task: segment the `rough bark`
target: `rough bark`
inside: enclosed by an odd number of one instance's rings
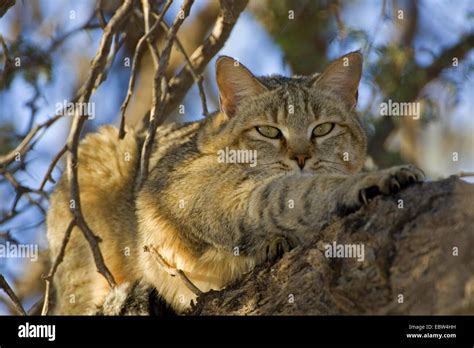
[[[392,197],[378,197],[357,212],[334,220],[322,232],[315,231],[315,239],[310,245],[299,247],[286,254],[273,266],[265,265],[246,275],[243,280],[219,292],[213,291],[200,296],[192,314],[209,315],[312,315],[363,314],[474,314],[474,185],[464,182],[455,176],[438,182],[428,182],[413,186]],[[334,241],[338,243],[363,244],[365,248],[365,260],[360,262],[353,258],[326,258],[325,245]],[[398,207],[399,198],[403,200],[403,208]]]

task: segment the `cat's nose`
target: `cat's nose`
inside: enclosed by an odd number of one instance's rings
[[[312,157],[308,154],[302,153],[304,154],[296,154],[292,156],[292,159],[295,160],[300,168],[301,169],[303,169],[307,160]]]

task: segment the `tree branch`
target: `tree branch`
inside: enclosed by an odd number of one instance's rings
[[[141,152],[139,173],[137,177],[135,189],[137,192],[146,179],[148,174],[149,159],[151,152],[157,128],[163,121],[165,106],[164,98],[168,95],[169,91],[164,92],[162,86],[166,84],[164,75],[167,68],[173,42],[177,32],[184,20],[188,15],[194,0],[186,0],[183,4],[175,19],[167,36],[162,50],[159,64],[159,68],[155,71],[153,89],[153,102],[150,115],[150,119],[144,143]]]
[[[194,72],[198,75],[202,74],[207,65],[217,52],[223,47],[229,36],[240,14],[246,7],[248,0],[220,0],[221,9],[218,18],[211,33],[206,39],[203,44],[196,49],[190,57],[191,64],[194,68]],[[169,81],[169,97],[166,101],[166,106],[165,113],[167,114],[176,108],[188,91],[194,81],[192,73],[184,66],[179,73]]]
[[[61,246],[60,250],[54,261],[53,265],[47,275],[43,278],[46,283],[46,288],[45,293],[41,315],[48,315],[49,309],[50,300],[51,292],[51,283],[59,265],[63,260],[65,253],[66,248],[70,239],[71,234],[73,229],[76,225],[74,218],[69,224],[66,230]]]
[[[81,130],[88,116],[79,115],[76,109],[76,114],[73,121],[67,142],[69,153],[67,164],[67,170],[70,187],[70,191],[72,204],[70,208],[76,223],[84,235],[90,246],[98,272],[105,278],[112,288],[116,285],[115,279],[105,264],[99,245],[99,239],[89,227],[83,216],[81,206],[77,167],[78,167],[78,147]],[[90,73],[79,92],[79,103],[88,103],[93,92],[103,80],[102,76],[107,63],[107,58],[110,51],[113,36],[131,12],[133,0],[126,0],[119,8],[106,26],[96,55],[93,61]]]
[[[43,191],[44,187],[48,181],[55,183],[54,179],[52,177],[52,172],[54,169],[57,163],[64,154],[68,151],[67,146],[63,146],[61,150],[58,152],[49,165],[49,166],[45,175],[40,185],[39,190]]]
[[[410,314],[437,315],[474,313],[474,293],[472,288],[474,264],[474,236],[472,232],[474,221],[474,186],[454,176],[438,182],[427,182],[409,187],[393,197],[378,197],[363,208],[349,215],[337,217],[321,231],[315,231],[315,239],[310,245],[300,246],[286,254],[275,265],[264,265],[245,276],[243,280],[220,291],[211,291],[199,297],[193,315],[273,315]],[[345,246],[364,246],[363,261],[358,261],[357,257],[328,257],[327,249],[334,243]]]
[[[178,50],[183,56],[185,60],[186,65],[193,78],[195,83],[197,84],[201,101],[203,117],[207,117],[209,113],[208,110],[206,97],[205,92],[203,86],[203,79],[202,74],[197,74],[187,53],[184,47],[178,38],[179,37],[175,37],[175,43]],[[169,30],[169,26],[165,23],[161,21],[161,25],[165,30]]]
[[[471,34],[464,37],[455,45],[444,50],[433,62],[430,66],[423,68],[414,63],[412,68],[403,73],[408,79],[402,83],[404,87],[402,90],[404,94],[402,98],[391,95],[386,96],[387,99],[391,99],[398,100],[402,99],[407,102],[411,102],[417,98],[424,87],[435,79],[439,77],[443,70],[452,67],[452,59],[456,57],[461,61],[474,45],[474,35]],[[380,151],[384,146],[385,141],[395,128],[395,125],[392,118],[388,117],[382,117],[377,124],[377,131],[375,135],[369,139],[368,147],[368,151],[378,165],[385,167],[396,164],[390,160],[391,156],[384,151]],[[395,93],[399,93],[401,89],[397,89]],[[394,77],[395,80],[400,77]]]
[[[120,109],[121,113],[121,120],[119,128],[119,138],[123,139],[125,135],[125,114],[132,95],[135,84],[138,62],[141,55],[143,53],[144,45],[150,38],[155,34],[157,29],[159,28],[159,24],[162,20],[167,11],[172,3],[172,0],[168,0],[156,21],[150,29],[141,37],[136,46],[133,57],[130,78],[126,96],[122,104]],[[151,53],[153,50],[151,47]]]
[[[22,158],[25,153],[32,147],[30,143],[38,133],[41,129],[42,130],[46,129],[56,122],[63,115],[56,115],[42,124],[37,125],[31,129],[29,133],[25,136],[15,149],[11,151],[7,154],[0,157],[0,168],[5,168],[14,161],[18,157]]]
[[[10,298],[12,301],[17,312],[21,315],[26,316],[27,314],[22,305],[20,301],[12,289],[9,285],[6,280],[2,274],[0,274],[0,288],[2,288]]]

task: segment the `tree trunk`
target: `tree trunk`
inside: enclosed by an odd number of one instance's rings
[[[213,291],[200,296],[192,314],[209,315],[317,315],[364,314],[474,314],[474,185],[464,182],[455,176],[438,182],[428,182],[410,187],[393,197],[378,197],[357,212],[334,220],[322,231],[315,231],[315,239],[310,245],[294,249],[273,265],[264,265],[246,275],[243,280],[220,291]],[[364,246],[364,260],[359,262],[357,258],[330,258],[326,256],[327,245],[331,245],[334,241],[341,245],[356,244]]]

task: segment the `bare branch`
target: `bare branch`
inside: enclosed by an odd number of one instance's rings
[[[136,72],[138,64],[139,59],[143,51],[144,45],[148,38],[152,36],[156,31],[159,27],[159,24],[162,20],[167,11],[172,3],[172,0],[168,0],[163,9],[152,28],[143,36],[139,40],[135,49],[132,64],[130,77],[129,84],[126,97],[124,101],[121,106],[121,119],[119,131],[119,138],[122,139],[125,135],[125,113],[129,103],[135,84],[136,76]]]
[[[60,250],[48,274],[43,278],[46,283],[46,288],[45,293],[41,315],[46,316],[49,311],[49,306],[51,291],[51,283],[59,265],[63,260],[65,253],[66,248],[70,239],[71,234],[73,229],[76,225],[74,218],[69,224],[66,230],[61,246]]]
[[[145,36],[147,36],[146,42],[152,57],[155,69],[157,69],[159,65],[158,58],[159,60],[159,53],[157,53],[157,50],[150,38],[150,35],[148,35],[149,31],[150,31],[149,20],[150,7],[149,0],[142,0],[143,13],[144,17]]]
[[[472,232],[474,221],[474,186],[454,177],[445,180],[413,185],[401,191],[398,196],[385,199],[378,198],[363,209],[350,214],[337,217],[320,230],[311,243],[295,248],[274,264],[257,267],[236,283],[227,285],[224,290],[207,292],[197,299],[197,307],[190,312],[195,315],[416,315],[422,313],[432,315],[454,315],[473,314],[474,310],[471,291],[472,279],[474,240]],[[373,258],[364,260],[368,266],[359,268],[355,259],[338,259],[338,267],[334,266],[334,260],[326,255],[323,245],[335,240],[346,245],[362,242],[366,250],[377,250]],[[396,209],[398,199],[411,203],[409,209]],[[460,250],[459,256],[453,257],[453,246]],[[397,294],[403,294],[405,301],[396,301]]]
[[[141,153],[140,162],[140,168],[136,182],[135,189],[138,190],[142,185],[148,175],[149,159],[151,152],[157,127],[159,126],[163,119],[165,105],[164,100],[169,92],[162,94],[162,86],[166,84],[164,76],[166,69],[168,65],[171,52],[172,45],[177,32],[184,20],[188,15],[194,0],[186,0],[180,9],[167,35],[161,55],[159,67],[154,76],[153,101],[150,116],[150,120]]]
[[[40,185],[40,186],[39,190],[43,191],[45,184],[49,181],[55,183],[55,182],[51,175],[56,165],[59,160],[67,151],[67,146],[63,146],[63,147],[57,154],[53,159],[49,166],[47,171]]]
[[[240,14],[246,7],[248,0],[220,0],[221,9],[217,20],[212,31],[201,46],[196,49],[190,57],[190,60],[196,74],[202,74],[205,68],[209,62],[219,50],[223,47],[231,32]],[[185,66],[177,75],[170,80],[169,87],[169,97],[166,101],[166,106],[165,113],[168,113],[175,109],[187,92],[193,83],[193,77],[191,72]]]
[[[186,65],[194,80],[198,87],[199,93],[201,100],[202,108],[204,117],[207,117],[209,113],[208,114],[207,102],[203,85],[203,79],[202,74],[197,74],[187,53],[184,47],[181,43],[177,36],[175,38],[175,42],[176,46],[185,59]],[[165,30],[169,30],[169,26],[163,22],[161,24]]]
[[[474,35],[472,34],[463,37],[453,46],[442,51],[442,53],[434,60],[430,66],[426,67],[415,65],[405,73],[406,79],[403,90],[405,94],[404,99],[409,102],[415,100],[426,85],[439,77],[443,70],[452,67],[452,59],[457,57],[460,62],[472,48],[474,45]],[[386,151],[380,151],[380,149],[384,149],[384,145],[387,138],[395,129],[395,125],[392,118],[388,117],[383,117],[378,122],[376,134],[369,139],[368,151],[378,165],[385,166],[394,165],[390,161],[391,156],[387,156]],[[388,95],[385,99],[393,99],[392,95]]]
[[[152,256],[155,261],[159,266],[161,268],[171,276],[176,276],[177,274],[187,287],[195,294],[199,296],[204,293],[185,275],[184,271],[171,266],[165,260],[154,246],[145,246],[145,252],[150,252]]]
[[[443,70],[448,67],[452,67],[453,58],[458,58],[460,62],[466,55],[474,46],[474,34],[470,34],[463,37],[457,42],[457,44],[443,51],[435,60],[430,66],[424,69],[417,66],[417,70],[425,70],[427,79],[425,81],[421,81],[420,89],[429,82],[438,77]]]
[[[73,214],[77,225],[81,230],[90,246],[98,272],[105,278],[112,288],[116,285],[115,279],[105,264],[100,248],[98,238],[88,226],[83,216],[81,207],[79,187],[77,167],[78,167],[78,147],[81,130],[87,118],[86,117],[76,114],[68,138],[67,145],[69,152],[67,164],[67,170],[70,186],[71,200],[75,203],[71,205],[71,211]],[[97,53],[93,61],[90,73],[79,93],[79,102],[84,103],[89,102],[91,96],[97,86],[103,81],[102,77],[107,63],[107,59],[110,49],[114,33],[116,33],[123,22],[130,14],[133,2],[132,0],[126,0],[116,12],[105,28],[99,46]]]
[[[63,115],[56,115],[50,119],[42,124],[37,125],[31,129],[31,131],[27,134],[16,148],[7,154],[0,157],[0,168],[4,168],[14,161],[18,156],[22,157],[30,148],[30,142],[40,130],[45,129],[49,127],[57,121]]]
[[[0,274],[0,288],[4,289],[4,290],[9,297],[12,301],[14,305],[14,307],[18,313],[24,316],[28,315],[27,314],[22,305],[20,301],[12,289],[9,285],[6,280],[2,274]]]
[[[101,76],[103,74],[112,41],[114,33],[118,31],[124,20],[130,15],[133,2],[132,0],[126,0],[116,12],[115,14],[107,25],[102,36],[97,53],[92,62],[91,70],[85,82],[82,86],[79,92],[80,97],[79,101],[83,103],[88,102],[92,94],[102,81]]]
[[[0,78],[0,82],[1,82],[6,74],[7,71],[10,67],[11,63],[11,59],[9,56],[9,52],[8,47],[2,35],[0,33],[0,44],[2,48],[2,53],[4,57],[4,66],[2,70],[0,70],[0,74],[1,74]]]
[[[100,24],[92,23],[93,16],[86,23],[65,33],[58,37],[53,40],[47,49],[48,50],[46,51],[51,53],[61,46],[66,40],[75,34],[79,33],[85,30],[90,30],[99,29],[101,28]]]
[[[18,204],[21,198],[25,195],[30,204],[34,205],[40,209],[41,213],[45,214],[46,213],[43,207],[41,206],[40,201],[35,200],[31,197],[30,193],[38,194],[43,198],[47,198],[47,194],[43,191],[39,189],[33,189],[20,184],[14,176],[12,172],[8,171],[4,168],[0,168],[0,173],[8,183],[9,182],[15,191],[15,198],[13,202],[12,206],[9,212],[4,215],[0,217],[0,225],[14,218],[26,210],[18,211],[17,208]]]
[[[101,79],[98,84],[100,84],[107,79],[108,73],[110,70],[116,57],[118,52],[122,46],[126,39],[126,33],[124,33],[121,38],[119,34],[115,34],[114,39],[112,53],[108,59],[107,62],[106,66],[101,76],[100,77]]]
[[[96,12],[96,16],[98,20],[100,26],[103,30],[105,28],[107,24],[103,13],[102,6],[102,0],[98,0],[95,11]]]
[[[4,239],[4,240],[9,242],[13,244],[17,244],[19,243],[12,235],[10,231],[8,231],[2,232],[4,231],[0,232],[0,238]]]

